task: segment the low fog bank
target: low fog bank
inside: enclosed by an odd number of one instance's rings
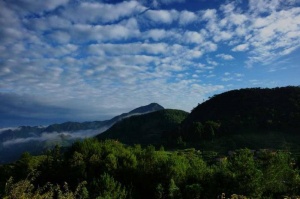
[[[54,141],[56,143],[60,141],[62,142],[65,141],[71,141],[83,139],[93,137],[103,132],[109,128],[107,127],[102,127],[104,128],[93,130],[84,130],[74,131],[66,132],[68,131],[62,132],[45,132],[40,135],[32,134],[31,133],[32,137],[21,138],[17,138],[4,141],[2,144],[3,147],[9,147],[15,145],[17,145],[30,142],[35,142]]]

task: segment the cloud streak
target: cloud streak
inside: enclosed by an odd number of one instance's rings
[[[109,128],[107,127],[102,127],[104,128],[93,130],[83,130],[71,132],[53,132],[49,133],[45,132],[38,136],[34,136],[23,138],[19,138],[7,140],[2,143],[3,148],[4,147],[11,147],[14,145],[19,145],[32,142],[43,142],[47,141],[49,143],[55,143],[53,144],[61,143],[64,141],[68,141],[66,142],[71,143],[77,140],[85,139],[86,138],[93,137],[103,132]]]

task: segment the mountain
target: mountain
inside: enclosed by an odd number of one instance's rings
[[[188,113],[180,110],[166,109],[142,115],[138,115],[123,119],[123,120],[116,123],[111,128],[96,137],[102,140],[107,139],[117,139],[123,143],[130,144],[162,144],[163,142],[162,136],[164,132],[174,130],[188,115]]]
[[[184,122],[185,125],[190,125],[194,122],[204,122],[210,120],[222,123],[228,127],[232,126],[234,128],[229,130],[236,131],[233,129],[247,128],[260,129],[294,130],[300,128],[300,87],[294,87],[290,86],[288,87],[274,88],[270,89],[254,88],[235,90],[230,91],[214,96],[205,102],[197,106],[186,119]]]
[[[226,152],[229,150],[245,147],[255,149],[262,148],[287,149],[300,154],[300,87],[295,87],[289,86],[278,88],[252,88],[229,91],[212,97],[192,110],[188,117],[182,122],[179,134],[185,141],[201,149]]]
[[[33,154],[39,154],[43,151],[54,146],[54,145],[58,144],[62,146],[68,146],[72,144],[75,140],[82,139],[95,136],[110,128],[114,124],[117,122],[134,115],[139,115],[156,111],[162,110],[165,108],[160,105],[156,103],[151,103],[151,104],[144,106],[139,107],[127,113],[124,113],[109,120],[102,121],[82,122],[67,122],[59,124],[53,124],[46,127],[42,126],[24,126],[13,128],[0,129],[0,163],[10,162],[16,160],[23,152],[27,151]]]
[[[72,131],[95,129],[105,128],[107,129],[117,122],[125,118],[135,115],[143,114],[160,110],[162,110],[165,108],[160,105],[156,103],[151,103],[151,104],[144,106],[139,107],[127,113],[123,113],[120,115],[116,116],[109,120],[101,121],[85,122],[79,123],[81,122],[67,122],[60,124],[54,124],[49,126],[42,131],[44,132],[52,132],[57,131],[55,132]]]
[[[221,153],[227,153],[229,150],[242,148],[261,149],[259,148],[285,149],[291,150],[295,154],[300,154],[300,87],[291,87],[271,88],[251,88],[228,91],[211,97],[210,99],[194,108],[189,115],[181,115],[182,123],[178,120],[170,125],[170,128],[162,128],[168,125],[165,115],[169,110],[142,115],[129,118],[117,123],[108,130],[97,136],[100,139],[115,139],[127,144],[162,144],[168,147],[194,147],[203,151],[215,151]]]

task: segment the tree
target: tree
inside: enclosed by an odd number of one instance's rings
[[[101,199],[125,199],[127,195],[126,189],[122,187],[122,185],[111,176],[109,174],[105,173],[102,175],[101,175],[100,179],[95,179],[92,184],[94,192],[94,198]]]
[[[201,193],[203,189],[202,188],[200,184],[194,184],[190,185],[186,185],[185,187],[184,194],[184,198],[187,199],[200,199],[201,197]]]
[[[169,184],[168,191],[168,198],[171,199],[177,199],[181,198],[181,195],[180,190],[175,183],[176,182],[172,179],[171,179]]]
[[[213,139],[215,136],[217,132],[220,127],[220,124],[216,122],[212,121],[207,121],[204,123],[203,132],[203,137],[204,139],[213,140]]]
[[[294,170],[292,166],[292,161],[289,153],[285,152],[281,152],[273,153],[267,151],[264,156],[268,155],[268,159],[265,159],[264,162],[265,164],[263,168],[264,173],[263,182],[265,195],[269,197],[275,198],[281,195],[286,194],[296,194],[296,191],[300,189],[299,178],[299,173]]]
[[[155,199],[163,199],[164,197],[164,189],[161,183],[160,183],[156,186],[155,195]]]
[[[250,196],[248,197],[260,198],[260,197],[262,193],[262,178],[263,176],[261,170],[259,170],[257,164],[256,164],[254,159],[253,152],[248,149],[243,149],[236,151],[236,152],[233,156],[229,158],[229,162],[228,166],[231,173],[231,177],[233,181],[234,190],[236,194]]]

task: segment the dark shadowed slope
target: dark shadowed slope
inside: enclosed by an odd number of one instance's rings
[[[300,87],[294,87],[291,86],[287,87],[268,89],[256,88],[243,89],[230,91],[214,96],[205,102],[196,107],[181,125],[180,132],[176,132],[181,136],[185,142],[202,150],[208,150],[222,152],[226,153],[230,150],[247,147],[253,149],[268,148],[289,150],[295,154],[300,154]]]
[[[162,142],[162,132],[173,130],[175,128],[187,117],[188,113],[180,110],[166,109],[142,115],[133,116],[122,120],[114,125],[109,129],[96,137],[100,139],[116,139],[124,143],[129,144],[157,144]]]
[[[295,130],[300,128],[300,87],[294,87],[290,86],[286,87],[269,89],[255,88],[243,89],[230,91],[214,96],[205,102],[197,106],[191,113],[184,122],[184,125],[189,125],[194,122],[204,122],[210,120],[222,123],[221,125],[234,128],[229,130],[240,130],[240,128],[267,129],[288,130]]]

